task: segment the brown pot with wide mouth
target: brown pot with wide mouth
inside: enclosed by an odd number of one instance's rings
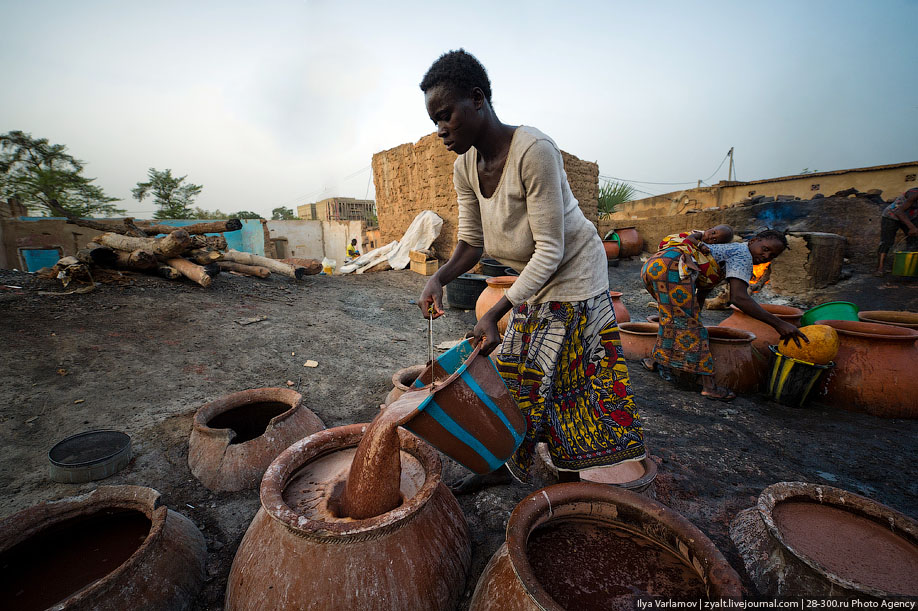
[[[0,565],[5,567],[0,578],[0,598],[6,608],[27,609],[86,609],[121,611],[125,609],[187,609],[203,586],[206,548],[203,536],[191,521],[161,504],[160,494],[153,489],[137,486],[102,486],[87,494],[32,506],[0,521]]]
[[[497,276],[486,279],[487,286],[477,299],[475,309],[476,319],[480,320],[482,316],[502,298],[506,292],[518,278],[518,276]],[[510,310],[497,322],[498,332],[503,335],[507,327],[511,314]]]
[[[748,574],[763,596],[821,596],[889,599],[906,596],[918,596],[918,522],[880,503],[838,488],[801,482],[782,482],[767,487],[759,496],[756,506],[740,512],[730,525],[730,534],[745,564]]]
[[[622,324],[631,320],[630,314],[621,298],[623,294],[622,292],[610,290],[609,292],[612,302],[617,324]]]
[[[619,329],[622,345],[624,355],[627,360],[636,361],[652,355],[659,331],[659,324],[647,322],[628,322],[619,324]]]
[[[565,584],[575,589],[580,581],[594,592],[590,601],[566,601],[568,608],[634,608],[633,587],[640,587],[641,567],[628,565],[631,557],[615,556],[618,546],[614,544],[591,546],[590,555],[578,556],[575,564],[567,563],[553,571],[552,563],[564,560],[559,547],[538,547],[534,545],[540,536],[568,526],[591,528],[604,535],[612,529],[640,543],[643,549],[662,555],[682,568],[706,600],[741,599],[741,580],[723,556],[706,536],[679,514],[657,502],[629,491],[599,484],[581,482],[555,485],[539,490],[525,498],[513,511],[508,522],[505,542],[492,557],[479,580],[469,606],[470,611],[563,610],[565,602],[552,594]],[[610,565],[625,573],[630,571],[635,578],[630,582],[605,570]],[[663,594],[664,599],[682,599],[686,591],[675,589]],[[658,570],[651,560],[646,560],[653,571]],[[619,585],[625,592],[617,593],[612,589]],[[606,592],[596,592],[598,586],[605,586]],[[697,603],[699,595],[689,595]]]
[[[388,405],[392,403],[413,386],[414,383],[418,376],[425,370],[426,366],[419,364],[400,369],[392,375],[391,379],[393,387],[386,396],[383,405]]]
[[[753,351],[753,343],[756,337],[753,333],[741,329],[712,326],[707,328],[710,348],[714,359],[714,380],[717,385],[728,388],[739,393],[750,393],[757,389],[767,373],[767,361]]]
[[[912,329],[918,330],[918,312],[902,311],[860,311],[858,314],[858,319],[863,322],[892,325]]]
[[[741,329],[753,333],[755,337],[752,345],[758,352],[764,356],[769,354],[768,346],[777,344],[780,336],[776,330],[771,326],[748,315],[734,305],[731,305],[732,314],[717,326]],[[804,313],[801,309],[790,306],[771,304],[758,304],[765,310],[780,319],[799,327],[800,320]]]
[[[833,327],[839,335],[839,349],[835,359],[836,367],[827,374],[824,394],[815,396],[814,400],[827,405],[888,418],[918,418],[918,330],[884,324],[836,320],[821,320],[816,323]]]
[[[268,465],[293,442],[325,428],[319,417],[302,405],[302,396],[292,389],[278,388],[258,388],[232,393],[204,405],[196,412],[189,442],[188,463],[192,473],[204,486],[213,491],[236,491],[256,487]]]
[[[441,462],[437,451],[405,430],[398,429],[402,463],[401,487],[404,501],[399,507],[376,517],[358,520],[336,517],[332,492],[346,474],[368,424],[354,424],[321,431],[288,447],[269,467],[260,486],[261,507],[241,541],[230,572],[225,609],[399,609],[424,611],[454,609],[462,593],[470,562],[470,543],[468,525],[456,500],[441,481]]]

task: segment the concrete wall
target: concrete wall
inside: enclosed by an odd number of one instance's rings
[[[884,199],[891,200],[909,188],[917,186],[918,162],[905,163],[790,176],[750,182],[731,182],[723,181],[714,186],[683,190],[624,203],[609,218],[614,221],[643,219],[684,213],[688,210],[703,209],[714,206],[727,207],[755,196],[775,197],[781,195],[797,196],[802,200],[809,200],[817,193],[827,196],[851,188],[864,192],[880,190]]]
[[[363,223],[358,221],[283,220],[285,221],[266,221],[271,241],[286,238],[286,257],[308,258],[321,260],[325,256],[340,262],[346,257],[346,248],[352,238],[356,238],[359,244],[363,243],[362,231]]]
[[[440,260],[448,259],[456,245],[458,210],[452,179],[452,168],[457,155],[447,150],[435,134],[429,134],[413,144],[409,143],[375,154],[372,159],[373,177],[376,189],[376,201],[382,245],[400,239],[414,218],[423,210],[432,210],[444,220],[440,235],[431,246]],[[562,153],[565,168],[572,190],[587,218],[596,223],[598,219],[598,167],[595,163],[585,162],[570,154]]]

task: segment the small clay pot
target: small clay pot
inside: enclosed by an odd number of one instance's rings
[[[728,388],[738,393],[750,393],[755,391],[764,380],[767,373],[767,361],[756,355],[752,346],[756,336],[752,333],[744,330],[719,326],[707,327],[711,352],[714,358],[714,376],[715,384]]]
[[[858,314],[858,319],[863,322],[893,325],[918,330],[918,313],[906,311],[860,311]]]
[[[741,599],[742,591],[739,577],[720,552],[706,536],[679,514],[657,502],[629,491],[611,486],[582,482],[552,485],[535,492],[519,503],[513,511],[508,522],[505,542],[492,557],[481,575],[469,605],[470,611],[562,611],[562,606],[549,593],[550,585],[541,583],[529,555],[528,545],[534,532],[564,523],[575,522],[589,526],[610,527],[637,534],[647,546],[661,548],[680,557],[685,564],[691,567],[704,586],[708,600]],[[558,578],[575,580],[580,576],[571,574],[579,568],[567,566]],[[582,570],[588,570],[585,563],[596,562],[598,558],[584,558]],[[608,548],[609,558],[614,560],[614,548]]]
[[[229,575],[225,609],[398,609],[424,611],[447,611],[455,608],[464,589],[471,553],[468,526],[458,503],[441,481],[441,461],[435,449],[401,428],[398,432],[402,455],[401,490],[406,499],[398,508],[368,519],[339,519],[321,510],[309,515],[297,512],[296,496],[304,485],[320,490],[348,471],[356,449],[368,424],[355,424],[321,431],[288,447],[266,471],[260,490],[261,507],[240,543]],[[320,492],[306,503],[314,508],[325,499]]]
[[[644,322],[627,322],[619,324],[619,329],[624,355],[627,360],[636,361],[648,357],[652,355],[659,331],[659,325],[654,323]]]
[[[620,253],[620,245],[618,241],[614,240],[603,240],[603,246],[606,256],[609,261],[614,260],[618,258]]]
[[[190,520],[161,504],[159,493],[151,488],[136,486],[102,486],[87,494],[32,506],[0,521],[0,557],[8,564],[0,577],[0,597],[6,608],[52,608],[62,610],[187,609],[204,584],[206,547],[202,534]]]
[[[763,355],[769,354],[768,346],[777,344],[780,336],[773,327],[746,314],[734,305],[731,305],[732,314],[717,326],[746,330],[754,334],[753,347]],[[794,307],[774,304],[758,304],[765,310],[780,319],[799,326],[801,317],[804,314],[803,310]]]
[[[918,330],[891,325],[851,321],[821,320],[816,323],[831,326],[837,331],[839,339],[839,349],[835,359],[836,367],[827,374],[824,394],[816,395],[813,400],[827,405],[887,418],[918,418],[918,378],[916,374]]]
[[[325,428],[319,417],[302,405],[302,396],[290,388],[261,388],[245,390],[222,397],[201,407],[196,413],[189,442],[188,463],[192,473],[204,486],[213,491],[236,491],[256,487],[269,464],[287,447],[293,442]]]
[[[612,300],[614,312],[615,312],[616,321],[619,325],[622,323],[629,322],[631,318],[627,308],[621,299],[623,292],[615,291],[610,290],[609,293]]]
[[[403,368],[394,373],[391,378],[393,387],[387,395],[384,401],[383,405],[389,405],[396,400],[413,385],[418,376],[426,369],[425,365],[419,364]]]
[[[740,512],[730,525],[730,534],[745,564],[747,572],[761,595],[772,597],[828,596],[836,599],[853,597],[887,599],[918,594],[913,576],[910,592],[902,591],[909,586],[899,581],[884,588],[893,559],[879,553],[877,544],[887,543],[902,554],[911,550],[912,567],[918,562],[918,522],[886,506],[864,497],[838,488],[801,482],[782,482],[767,487],[759,496],[756,506]],[[810,503],[814,509],[795,515],[798,520],[816,520],[815,524],[786,524],[775,516],[789,503]],[[839,551],[837,543],[830,542],[832,524],[838,524],[836,531],[847,533],[844,552]],[[875,575],[864,574],[862,559],[882,558],[874,563]],[[808,541],[800,532],[811,532],[814,539]],[[785,532],[788,527],[795,528],[796,533]],[[839,558],[839,552],[849,555]],[[861,571],[853,571],[859,564]]]
[[[478,320],[503,297],[506,292],[513,284],[517,280],[518,276],[496,276],[487,279],[487,287],[481,294],[476,302],[475,311]],[[511,312],[508,312],[497,322],[498,332],[503,335],[509,322]]]

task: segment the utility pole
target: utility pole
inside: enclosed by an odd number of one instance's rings
[[[730,147],[732,148],[728,151],[728,155],[730,160],[728,171],[728,181],[733,180],[733,172],[734,164],[733,159],[734,147]]]

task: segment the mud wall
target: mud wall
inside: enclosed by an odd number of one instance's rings
[[[435,134],[429,134],[413,144],[407,143],[374,155],[372,159],[373,178],[376,189],[376,203],[382,244],[400,239],[416,215],[425,210],[431,210],[440,216],[444,222],[440,235],[432,246],[439,260],[448,259],[456,245],[458,211],[452,177],[453,164],[457,155],[447,150]],[[572,190],[587,218],[596,224],[598,220],[598,164],[583,161],[562,151],[564,165]]]
[[[346,247],[352,238],[356,238],[359,244],[363,242],[362,231],[363,221],[281,220],[283,221],[267,221],[270,240],[286,240],[286,257],[321,259],[326,256],[341,263],[346,255]]]

